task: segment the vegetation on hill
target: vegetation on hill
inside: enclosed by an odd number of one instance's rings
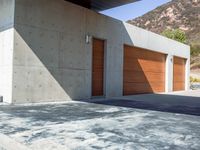
[[[191,43],[191,54],[194,58],[195,57],[200,55],[200,42],[199,44]]]
[[[165,30],[160,34],[169,38],[185,44],[187,43],[187,40],[185,32],[179,29],[167,29]]]

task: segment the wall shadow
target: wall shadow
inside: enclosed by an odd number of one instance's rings
[[[91,103],[100,104],[114,106],[123,107],[140,109],[156,111],[174,113],[190,115],[193,115],[200,116],[200,97],[184,96],[175,95],[155,94],[145,94],[143,95],[139,95],[115,99],[111,99],[99,101],[94,101],[89,103]]]
[[[91,98],[90,92],[90,88],[91,76],[88,74],[91,74],[91,70],[90,66],[91,61],[87,59],[91,56],[86,51],[84,38],[78,38],[74,35],[70,35],[54,31],[50,31],[46,29],[42,29],[42,30],[25,25],[21,25],[15,24],[15,46],[14,69],[17,68],[15,72],[21,71],[24,76],[24,78],[36,83],[38,86],[33,85],[29,85],[27,81],[24,83],[28,84],[21,88],[22,90],[14,91],[19,95],[23,95],[23,92],[27,91],[30,93],[29,97],[24,97],[25,101],[31,102],[44,101],[61,101],[63,97],[63,101],[69,98],[69,99],[78,100],[87,98]],[[123,95],[128,95],[149,93],[160,92],[164,92],[164,90],[160,91],[156,90],[152,85],[158,84],[155,76],[153,82],[148,79],[151,77],[147,77],[147,73],[152,71],[151,69],[149,72],[147,68],[152,68],[152,66],[146,66],[146,68],[142,65],[140,61],[146,61],[146,63],[154,61],[156,62],[161,60],[153,59],[152,55],[157,53],[143,49],[134,47],[134,42],[130,34],[123,23],[124,22],[118,22],[120,30],[121,29],[120,34],[122,34],[126,37],[126,41],[119,44],[125,45],[129,43],[138,56],[131,62],[131,67],[137,69],[123,71],[123,67],[122,70],[123,72],[128,71],[133,71],[131,75],[132,75],[133,80],[127,81],[135,91]],[[139,56],[137,51],[145,51],[144,55]],[[58,98],[56,94],[60,95],[59,91],[62,91],[63,96]],[[25,68],[20,70],[19,66],[23,66]],[[111,90],[116,88],[114,83]],[[124,37],[118,37],[116,41],[122,38]],[[76,33],[81,35],[86,33]],[[120,50],[124,52],[124,47]],[[118,86],[124,86],[117,83]],[[48,93],[53,95],[49,97]],[[112,51],[113,56],[115,51]],[[105,39],[109,40],[107,36]],[[77,45],[78,42],[81,45]],[[31,90],[27,89],[31,87]],[[50,83],[48,87],[48,82]],[[38,89],[39,86],[41,90]],[[51,88],[54,90],[49,90]],[[116,87],[119,89],[120,87]]]
[[[91,72],[91,68],[86,67],[82,64],[88,63],[88,59],[86,62],[85,54],[81,53],[77,54],[81,49],[79,49],[75,46],[79,39],[65,35],[66,39],[62,40],[64,35],[55,32],[51,34],[46,31],[39,31],[34,28],[24,26],[23,28],[20,26],[16,25],[15,28],[16,33],[15,38],[15,51],[16,51],[14,60],[15,64],[14,68],[16,73],[21,72],[22,76],[30,81],[32,85],[29,85],[28,81],[19,90],[15,91],[18,95],[23,95],[23,92],[30,93],[29,97],[24,97],[22,101],[29,99],[28,102],[37,102],[37,96],[39,101],[61,101],[61,97],[56,97],[57,92],[59,96],[61,90],[63,94],[63,101],[67,98],[77,100],[88,98],[89,88],[85,91],[86,85],[91,85],[85,81],[93,80],[91,78],[87,77],[89,79],[85,80],[87,74]],[[135,90],[134,94],[153,93],[156,91],[152,87],[151,83],[147,77],[143,67],[140,63],[138,59],[143,59],[139,57],[132,62],[132,68],[136,67],[132,75],[133,79],[132,86]],[[62,48],[58,43],[65,43],[66,47]],[[140,73],[139,78],[141,79],[137,79],[134,73]],[[153,59],[147,57],[145,61],[153,61]],[[19,76],[14,76],[14,80],[18,80]],[[71,46],[75,48],[74,50],[70,49],[72,48],[66,49]],[[68,43],[72,38],[74,43]],[[25,67],[24,69],[20,70],[19,66]],[[54,96],[44,96],[48,94],[48,93]],[[128,35],[125,36],[129,36],[127,31],[123,31]],[[21,45],[24,49],[19,49]],[[39,85],[35,86],[32,82]],[[51,84],[48,87],[48,81]],[[51,88],[55,90],[47,90]],[[21,87],[21,83],[15,82],[18,83]],[[134,93],[132,93],[127,95],[130,95]],[[44,97],[44,100],[41,99]],[[41,90],[40,92],[39,87]]]

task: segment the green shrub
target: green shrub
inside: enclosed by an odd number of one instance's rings
[[[190,81],[191,83],[200,82],[200,79],[199,78],[195,78],[190,76]]]
[[[185,44],[187,43],[187,38],[185,32],[179,29],[168,29],[164,30],[161,34],[166,37],[177,41]]]

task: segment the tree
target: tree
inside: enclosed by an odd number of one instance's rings
[[[187,40],[185,32],[179,29],[167,29],[163,31],[162,34],[162,35],[166,37],[177,41],[185,44],[187,43]]]

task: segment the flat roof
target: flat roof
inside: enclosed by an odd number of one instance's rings
[[[131,3],[138,1],[140,0],[65,0],[73,3],[87,8],[90,9],[97,11],[100,11],[108,9],[119,6]]]

